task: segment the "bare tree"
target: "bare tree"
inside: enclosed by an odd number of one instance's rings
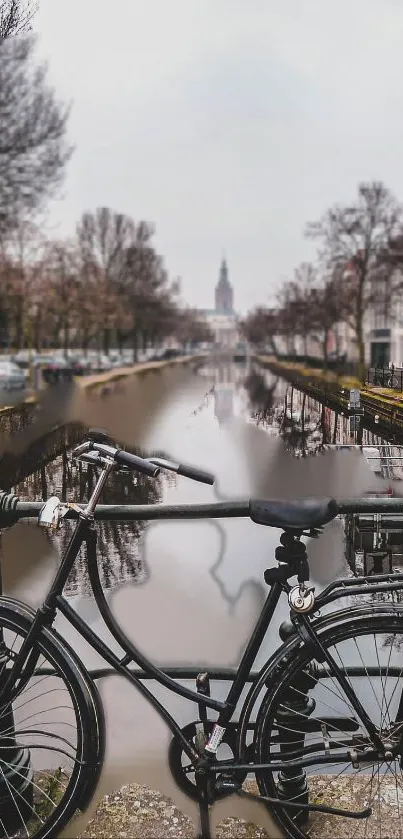
[[[310,296],[311,321],[316,333],[321,336],[322,352],[325,368],[327,367],[328,361],[328,349],[329,337],[332,331],[336,334],[336,327],[344,318],[346,309],[346,305],[344,299],[345,291],[345,286],[336,267],[330,275],[325,275],[311,291]]]
[[[313,289],[317,281],[317,275],[314,267],[311,263],[305,262],[299,265],[294,274],[294,279],[287,283],[280,294],[280,300],[285,308],[290,307],[289,319],[294,321],[293,327],[295,332],[303,339],[304,351],[305,356],[309,353],[307,344],[309,334],[316,325],[313,317],[312,304],[312,295]]]
[[[348,321],[354,329],[359,357],[359,375],[363,382],[365,375],[364,317],[379,295],[380,284],[390,279],[392,271],[384,257],[390,242],[400,235],[402,227],[402,208],[390,191],[380,182],[361,183],[358,188],[358,198],[353,205],[336,206],[325,213],[318,222],[308,225],[307,235],[316,239],[321,243],[321,256],[329,269],[344,267],[346,271],[345,280],[348,290],[349,304]]]
[[[53,323],[53,340],[61,337],[65,357],[70,349],[72,333],[76,330],[79,305],[79,287],[80,283],[78,254],[73,241],[51,241],[48,246],[43,273],[45,280],[43,305],[47,312],[50,323]]]
[[[134,242],[135,232],[135,225],[132,219],[124,214],[118,213],[107,207],[101,207],[92,212],[84,212],[77,226],[77,234],[79,243],[83,256],[86,256],[99,264],[105,276],[114,281],[121,272],[126,250]]]
[[[152,224],[142,221],[137,224],[129,217],[106,208],[99,208],[93,213],[84,213],[77,228],[77,236],[82,268],[83,293],[92,286],[98,326],[103,333],[103,348],[106,353],[115,334],[119,350],[130,339],[134,361],[141,345],[145,347],[148,341],[167,336],[174,327],[177,308],[175,301],[178,289],[175,283],[169,285],[168,276],[161,257],[157,252],[152,241],[155,232]],[[87,310],[90,303],[90,296],[87,292]]]
[[[7,238],[7,242],[0,245],[0,252],[2,265],[1,278],[2,307],[5,317],[6,344],[19,349],[33,340],[33,332],[37,330],[37,316],[35,305],[38,298],[38,283],[40,274],[45,241],[38,227],[29,221],[20,219],[12,232]]]
[[[255,345],[260,346],[264,351],[269,344],[275,356],[278,354],[276,343],[276,337],[280,329],[280,325],[278,311],[274,309],[266,309],[262,307],[258,307],[250,312],[240,324],[241,330],[247,341]]]
[[[196,311],[186,307],[176,311],[174,309],[173,331],[178,341],[182,344],[183,350],[189,345],[196,345],[202,343],[213,341],[213,334],[208,324],[202,320]]]
[[[25,3],[20,0],[1,0],[0,5],[0,42],[12,36],[27,32],[31,30],[31,22],[38,8],[38,2],[31,2],[31,0],[25,0]]]
[[[171,327],[170,317],[172,310],[173,289],[168,287],[168,276],[161,257],[156,251],[152,241],[155,227],[143,221],[137,224],[135,242],[127,251],[127,267],[123,291],[131,318],[131,327],[130,331],[133,355],[133,360],[136,360],[140,341],[144,341],[144,335],[151,330],[155,335],[166,336],[166,329]]]
[[[278,294],[278,316],[279,332],[286,340],[288,352],[296,353],[295,339],[298,335],[302,339],[304,355],[308,355],[308,337],[316,325],[313,317],[312,302],[311,298],[314,286],[317,281],[317,276],[314,266],[310,263],[302,263],[295,271],[293,279],[284,283]]]
[[[47,68],[45,64],[37,65],[34,59],[34,38],[27,35],[9,36],[29,24],[21,12],[18,18],[19,4],[9,4],[9,15],[3,15],[2,29],[8,33],[0,42],[0,236],[5,237],[21,217],[31,216],[42,210],[47,200],[56,194],[64,175],[66,165],[72,154],[72,147],[66,142],[66,135],[69,110],[57,101],[53,91],[46,82]]]
[[[127,256],[129,249],[135,243],[136,229],[133,220],[129,217],[104,206],[93,212],[84,212],[77,227],[77,236],[83,272],[83,276],[91,281],[94,292],[94,306],[101,307],[99,324],[103,334],[103,350],[108,353],[111,340],[111,333],[114,328],[119,331],[119,319],[117,315],[117,298],[125,285],[128,265]]]

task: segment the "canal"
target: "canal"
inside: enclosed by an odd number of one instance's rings
[[[185,478],[165,474],[153,479],[116,473],[103,494],[102,503],[208,502],[251,497],[301,498],[316,495],[359,497],[366,492],[382,492],[391,481],[397,492],[401,472],[398,461],[389,480],[374,471],[358,451],[339,453],[325,449],[328,444],[352,443],[348,417],[341,417],[291,387],[286,382],[254,365],[222,363],[195,367],[181,377],[150,374],[120,385],[119,391],[92,403],[83,420],[104,426],[134,450],[167,457],[212,471],[218,477],[214,487],[193,483]],[[262,574],[272,564],[280,532],[256,525],[246,518],[211,521],[103,523],[98,526],[98,552],[101,580],[114,614],[126,634],[157,663],[166,665],[235,666],[268,593]],[[167,728],[144,702],[120,677],[111,676],[98,683],[106,707],[108,736],[107,761],[99,792],[103,794],[135,779],[172,796],[185,811],[193,813],[192,806],[175,790],[166,765]],[[67,521],[58,535],[50,538],[33,523],[22,522],[2,535],[2,566],[4,591],[37,607],[50,583],[73,525]],[[95,480],[91,467],[73,464],[67,448],[45,466],[41,465],[12,490],[23,500],[45,499],[55,494],[77,502],[85,501]],[[331,580],[348,572],[342,520],[335,520],[318,540],[309,540],[312,583],[320,590]],[[84,555],[80,556],[65,591],[72,606],[113,649],[117,648],[100,620],[89,587]],[[56,626],[90,668],[103,663],[61,618]],[[289,616],[285,598],[255,665],[262,664],[279,644],[278,625]],[[154,690],[184,724],[195,718],[195,708],[183,700],[169,699],[163,687]],[[253,819],[263,818],[262,808],[231,800],[230,814]],[[369,445],[387,445],[368,430],[364,440]],[[215,695],[225,697],[226,684],[215,685]],[[223,816],[227,814],[225,801],[220,805]]]

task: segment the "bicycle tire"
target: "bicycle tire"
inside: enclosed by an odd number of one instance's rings
[[[28,750],[31,759],[33,749],[38,748],[42,758],[44,750],[54,748],[47,745],[27,745],[20,737],[30,734],[37,738],[43,733],[49,738],[49,730],[42,731],[44,711],[41,705],[35,711],[35,687],[49,679],[61,679],[71,701],[73,718],[77,728],[77,745],[71,775],[67,776],[66,789],[54,799],[48,776],[51,770],[47,767],[37,772],[32,767],[32,786],[38,798],[38,790],[43,793],[47,809],[50,801],[55,805],[51,814],[38,809],[40,805],[29,804],[24,812],[21,791],[10,792],[19,812],[29,813],[30,824],[21,824],[14,836],[23,836],[30,839],[55,839],[68,824],[76,813],[84,811],[92,798],[102,769],[105,750],[105,728],[102,704],[97,688],[75,653],[59,634],[52,629],[43,628],[35,645],[35,650],[50,664],[51,673],[46,675],[46,669],[39,667],[28,682],[27,693],[33,691],[27,701],[18,706],[15,700],[11,703],[14,727],[16,713],[20,713],[28,729],[15,727],[15,740],[21,750]],[[35,614],[29,607],[18,601],[0,597],[0,632],[2,636],[13,633],[23,641],[31,627]],[[0,808],[0,835],[10,835],[4,825],[5,814]],[[58,699],[53,695],[50,699],[52,711],[60,707],[66,715],[66,705],[54,706]],[[55,685],[43,695],[54,694],[61,689]],[[0,755],[6,736],[0,731]],[[0,781],[3,776],[3,766],[7,766],[0,757]],[[10,646],[7,650],[10,660],[15,653]],[[28,709],[28,717],[24,717],[25,707],[33,704],[33,708]],[[72,723],[58,722],[59,726],[71,727]],[[58,768],[55,773],[60,781],[62,769]],[[61,748],[60,753],[69,758],[70,754]],[[3,717],[7,706],[3,704],[1,717]],[[39,729],[35,721],[39,716]],[[59,735],[56,739],[67,741]],[[24,695],[20,692],[17,699]]]
[[[307,673],[315,662],[311,646],[304,644],[293,649],[280,665],[277,660],[276,675],[262,701],[257,716],[253,747],[255,763],[268,763],[274,760],[285,760],[287,752],[300,750],[302,738],[304,746],[310,725],[319,727],[325,718],[316,716],[318,704],[314,706],[305,704],[306,700],[312,700],[312,690],[317,687],[321,692],[321,679]],[[346,804],[340,801],[340,796],[348,801],[347,809],[360,810],[364,806],[362,802],[367,775],[353,781],[351,771],[340,780],[345,770],[335,776],[331,774],[324,777],[314,772],[306,791],[299,782],[298,771],[291,762],[288,777],[286,772],[281,779],[275,770],[255,770],[259,791],[262,796],[300,800],[305,804],[309,801],[346,810]],[[275,805],[267,805],[272,816],[288,839],[302,839],[324,835],[342,837],[361,836],[400,837],[403,826],[403,807],[397,790],[398,817],[395,821],[393,833],[393,818],[383,810],[383,817],[378,817],[379,825],[371,824],[377,833],[367,832],[367,819],[356,822],[349,818],[314,813],[309,815],[309,822],[305,822],[306,812],[288,809]],[[403,609],[391,607],[389,612],[384,605],[379,612],[376,608],[354,617],[350,622],[344,621],[331,625],[320,633],[321,645],[334,653],[335,646],[346,642],[358,647],[357,639],[362,639],[369,635],[389,637],[399,635],[403,641]],[[391,650],[386,675],[394,673],[399,689],[394,689],[396,701],[401,697],[403,683],[403,667],[400,660],[398,677],[390,664]],[[362,803],[351,801],[351,790],[355,790]],[[381,715],[383,706],[389,718],[390,700],[383,705],[382,699]],[[297,687],[303,685],[303,679],[311,685],[307,691]],[[332,685],[333,696],[329,707],[333,706],[335,693],[333,680]],[[370,671],[377,669],[368,664],[366,670],[368,677]],[[377,761],[379,782],[379,768],[387,761]],[[364,691],[365,698],[372,697],[371,691]],[[323,741],[323,753],[330,743]],[[333,753],[337,765],[337,746]],[[382,821],[387,832],[381,833]],[[294,707],[295,716],[290,715],[290,710]],[[316,749],[315,754],[320,757],[320,750]],[[384,675],[379,677],[383,686]],[[339,699],[344,697],[338,685],[340,692]],[[339,742],[342,743],[340,727]],[[307,745],[312,749],[316,743]],[[403,759],[399,753],[399,764]],[[330,819],[334,819],[329,830]],[[318,668],[324,665],[316,662]],[[381,799],[381,793],[374,798]],[[352,831],[357,825],[358,832]],[[399,811],[401,805],[402,820]]]

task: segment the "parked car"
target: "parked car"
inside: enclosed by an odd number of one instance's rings
[[[181,353],[179,349],[173,348],[168,348],[163,351],[161,356],[161,360],[167,360],[179,357]]]
[[[116,352],[111,352],[109,356],[109,361],[112,368],[116,368],[123,367],[125,366],[125,362],[123,357],[120,353]]]
[[[152,355],[149,360],[154,361],[158,361],[162,360],[165,350],[160,348],[156,349],[155,349]]]
[[[69,357],[68,362],[69,367],[71,367],[73,375],[78,376],[83,376],[88,375],[92,372],[92,368],[91,364],[88,359],[81,356],[72,356],[74,357]]]
[[[105,372],[110,370],[112,366],[111,360],[107,354],[103,354],[99,356],[98,363],[99,370],[102,372]]]
[[[27,378],[25,372],[16,364],[10,360],[6,360],[0,359],[0,390],[9,392],[12,391],[20,391],[26,388],[27,382]]]
[[[35,363],[41,368],[43,380],[48,384],[56,384],[62,381],[66,381],[73,378],[73,371],[71,366],[67,360],[61,356],[45,356],[47,357],[38,358]]]

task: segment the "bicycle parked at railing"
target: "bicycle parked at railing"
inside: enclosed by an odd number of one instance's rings
[[[46,600],[37,611],[9,597],[0,597],[0,831],[4,837],[57,837],[76,813],[87,808],[96,788],[104,761],[105,729],[102,705],[94,680],[74,650],[52,626],[59,611],[115,672],[127,678],[162,716],[172,732],[168,763],[178,786],[199,805],[201,837],[210,838],[210,809],[216,800],[235,794],[255,798],[267,806],[287,837],[328,836],[400,836],[403,831],[402,769],[403,759],[403,665],[402,658],[403,610],[393,602],[361,602],[334,613],[320,613],[332,602],[346,596],[403,589],[403,573],[344,579],[332,582],[317,597],[309,582],[309,564],[303,536],[316,537],[323,527],[338,515],[339,505],[331,499],[290,502],[269,500],[248,502],[252,521],[284,530],[275,553],[277,564],[263,574],[270,591],[237,670],[199,673],[193,668],[161,668],[152,664],[123,633],[107,605],[98,572],[94,512],[105,483],[113,469],[131,470],[155,477],[162,467],[212,485],[213,477],[198,470],[156,458],[144,459],[121,450],[103,433],[95,430],[72,452],[75,458],[101,468],[95,488],[85,508],[51,499],[43,505],[38,523],[55,529],[71,507],[79,518]],[[120,658],[77,615],[63,595],[64,587],[82,544],[86,543],[89,578],[103,620],[122,649]],[[257,673],[251,670],[283,592],[288,597],[291,619],[282,629],[283,644]],[[194,723],[181,727],[143,683],[151,678],[192,703],[196,708]],[[225,701],[211,695],[211,677],[232,682]],[[248,777],[256,778],[259,795],[244,787]],[[244,686],[251,685],[241,709],[236,712]],[[182,684],[195,677],[195,691]],[[233,502],[234,516],[240,502]]]

